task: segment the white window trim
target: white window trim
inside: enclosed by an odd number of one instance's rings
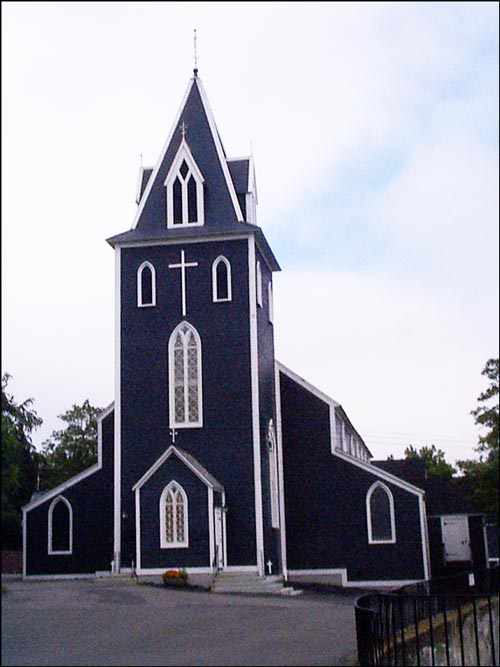
[[[270,323],[274,325],[274,307],[273,288],[272,283],[273,282],[269,281],[268,286],[268,318]]]
[[[212,288],[213,302],[225,302],[232,301],[232,288],[231,265],[228,259],[221,255],[215,259],[212,265]],[[228,296],[223,298],[219,298],[218,294],[217,281],[217,269],[220,263],[225,264],[227,269],[227,290]]]
[[[260,261],[257,261],[256,266],[256,300],[259,307],[262,307],[263,303],[262,277],[262,273]]]
[[[396,528],[395,523],[394,500],[391,490],[384,483],[377,481],[369,489],[366,496],[366,508],[368,532],[368,540],[369,544],[392,544],[396,542]],[[389,500],[391,532],[391,538],[385,540],[375,539],[373,538],[372,529],[371,504],[370,503],[373,492],[378,488],[382,489],[386,494]]]
[[[49,507],[48,514],[48,555],[67,555],[73,553],[73,513],[71,503],[63,496],[60,495],[54,498]],[[63,502],[67,507],[69,511],[69,550],[57,550],[53,549],[53,511],[58,502]]]
[[[203,188],[204,178],[193,157],[185,139],[183,138],[164,183],[166,189],[167,209],[167,228],[174,228],[200,226],[204,225],[204,195]],[[182,191],[182,223],[174,224],[174,209],[173,186],[182,164],[185,159],[190,171],[194,178],[196,185],[197,211],[197,220],[189,222],[188,217],[187,180],[182,179],[183,186]]]
[[[164,489],[160,497],[159,504],[160,522],[160,548],[185,548],[189,547],[188,502],[187,496],[182,486],[177,481],[172,480]],[[174,486],[178,489],[183,499],[184,525],[184,534],[185,538],[183,541],[167,542],[166,535],[166,499],[169,492]],[[175,523],[175,513],[174,515],[174,525]]]
[[[137,307],[152,307],[156,306],[156,274],[154,266],[148,261],[144,261],[139,267],[137,273]],[[152,291],[152,300],[150,303],[146,303],[143,301],[142,288],[142,273],[145,268],[147,268],[151,271]]]
[[[201,339],[196,329],[186,321],[183,321],[175,328],[170,337],[168,347],[169,375],[169,406],[170,428],[195,428],[202,427],[203,423],[202,379],[202,352]],[[186,325],[193,332],[197,345],[197,378],[198,400],[198,413],[199,419],[196,421],[187,421],[177,422],[175,416],[175,374],[174,353],[175,339],[179,330]],[[186,384],[187,380],[187,358],[186,349],[184,346],[184,397],[185,405],[184,416],[188,416],[188,410],[187,406],[188,396],[187,388]]]
[[[269,465],[270,496],[271,504],[271,524],[272,528],[279,529],[280,525],[279,496],[278,475],[277,446],[277,442],[273,420],[270,418],[268,429],[268,436],[267,441],[268,445]]]

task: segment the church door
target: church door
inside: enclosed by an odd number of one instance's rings
[[[445,551],[445,558],[446,562],[471,561],[471,553],[468,520],[467,516],[442,516],[442,534]]]

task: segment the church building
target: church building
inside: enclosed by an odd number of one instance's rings
[[[141,168],[136,199],[138,208],[131,229],[107,239],[115,254],[115,399],[98,419],[98,463],[50,491],[35,497],[23,509],[23,577],[91,576],[132,571],[141,576],[162,574],[168,569],[185,569],[188,574],[227,572],[280,576],[289,581],[326,580],[346,586],[396,585],[430,578],[424,491],[371,463],[371,452],[350,421],[343,407],[274,358],[273,274],[281,268],[256,219],[257,195],[253,159],[227,157],[202,83],[195,69],[158,161],[153,168]]]

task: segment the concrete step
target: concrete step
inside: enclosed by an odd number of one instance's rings
[[[239,593],[262,594],[296,595],[301,592],[285,586],[282,577],[276,575],[274,576],[262,577],[253,573],[231,573],[219,572],[210,590],[216,593]]]

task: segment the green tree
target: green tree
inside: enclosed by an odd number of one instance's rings
[[[476,499],[481,506],[497,524],[499,520],[499,359],[490,358],[481,373],[491,381],[489,386],[478,398],[479,407],[471,411],[476,423],[483,431],[479,438],[478,445],[475,449],[479,454],[479,460],[469,460],[457,462],[459,467],[470,481]]]
[[[443,451],[439,449],[438,450],[434,444],[431,447],[423,446],[418,451],[411,445],[405,449],[405,459],[423,459],[425,462],[426,476],[430,479],[450,479],[457,471],[454,467],[445,461],[445,455]]]
[[[4,548],[17,549],[21,548],[21,524],[22,516],[21,509],[30,499],[36,484],[38,469],[40,462],[40,456],[31,442],[31,432],[41,425],[42,421],[32,407],[33,401],[32,397],[17,405],[13,396],[7,392],[8,381],[12,378],[7,372],[2,377],[1,394],[1,409],[2,413],[1,430],[2,439],[1,456],[1,502],[2,540]]]
[[[53,431],[52,436],[42,444],[42,452],[44,459],[44,465],[41,481],[43,490],[52,488],[76,475],[97,462],[97,417],[103,409],[91,405],[87,398],[81,406],[76,405],[58,417],[66,423],[66,427],[61,430]]]

